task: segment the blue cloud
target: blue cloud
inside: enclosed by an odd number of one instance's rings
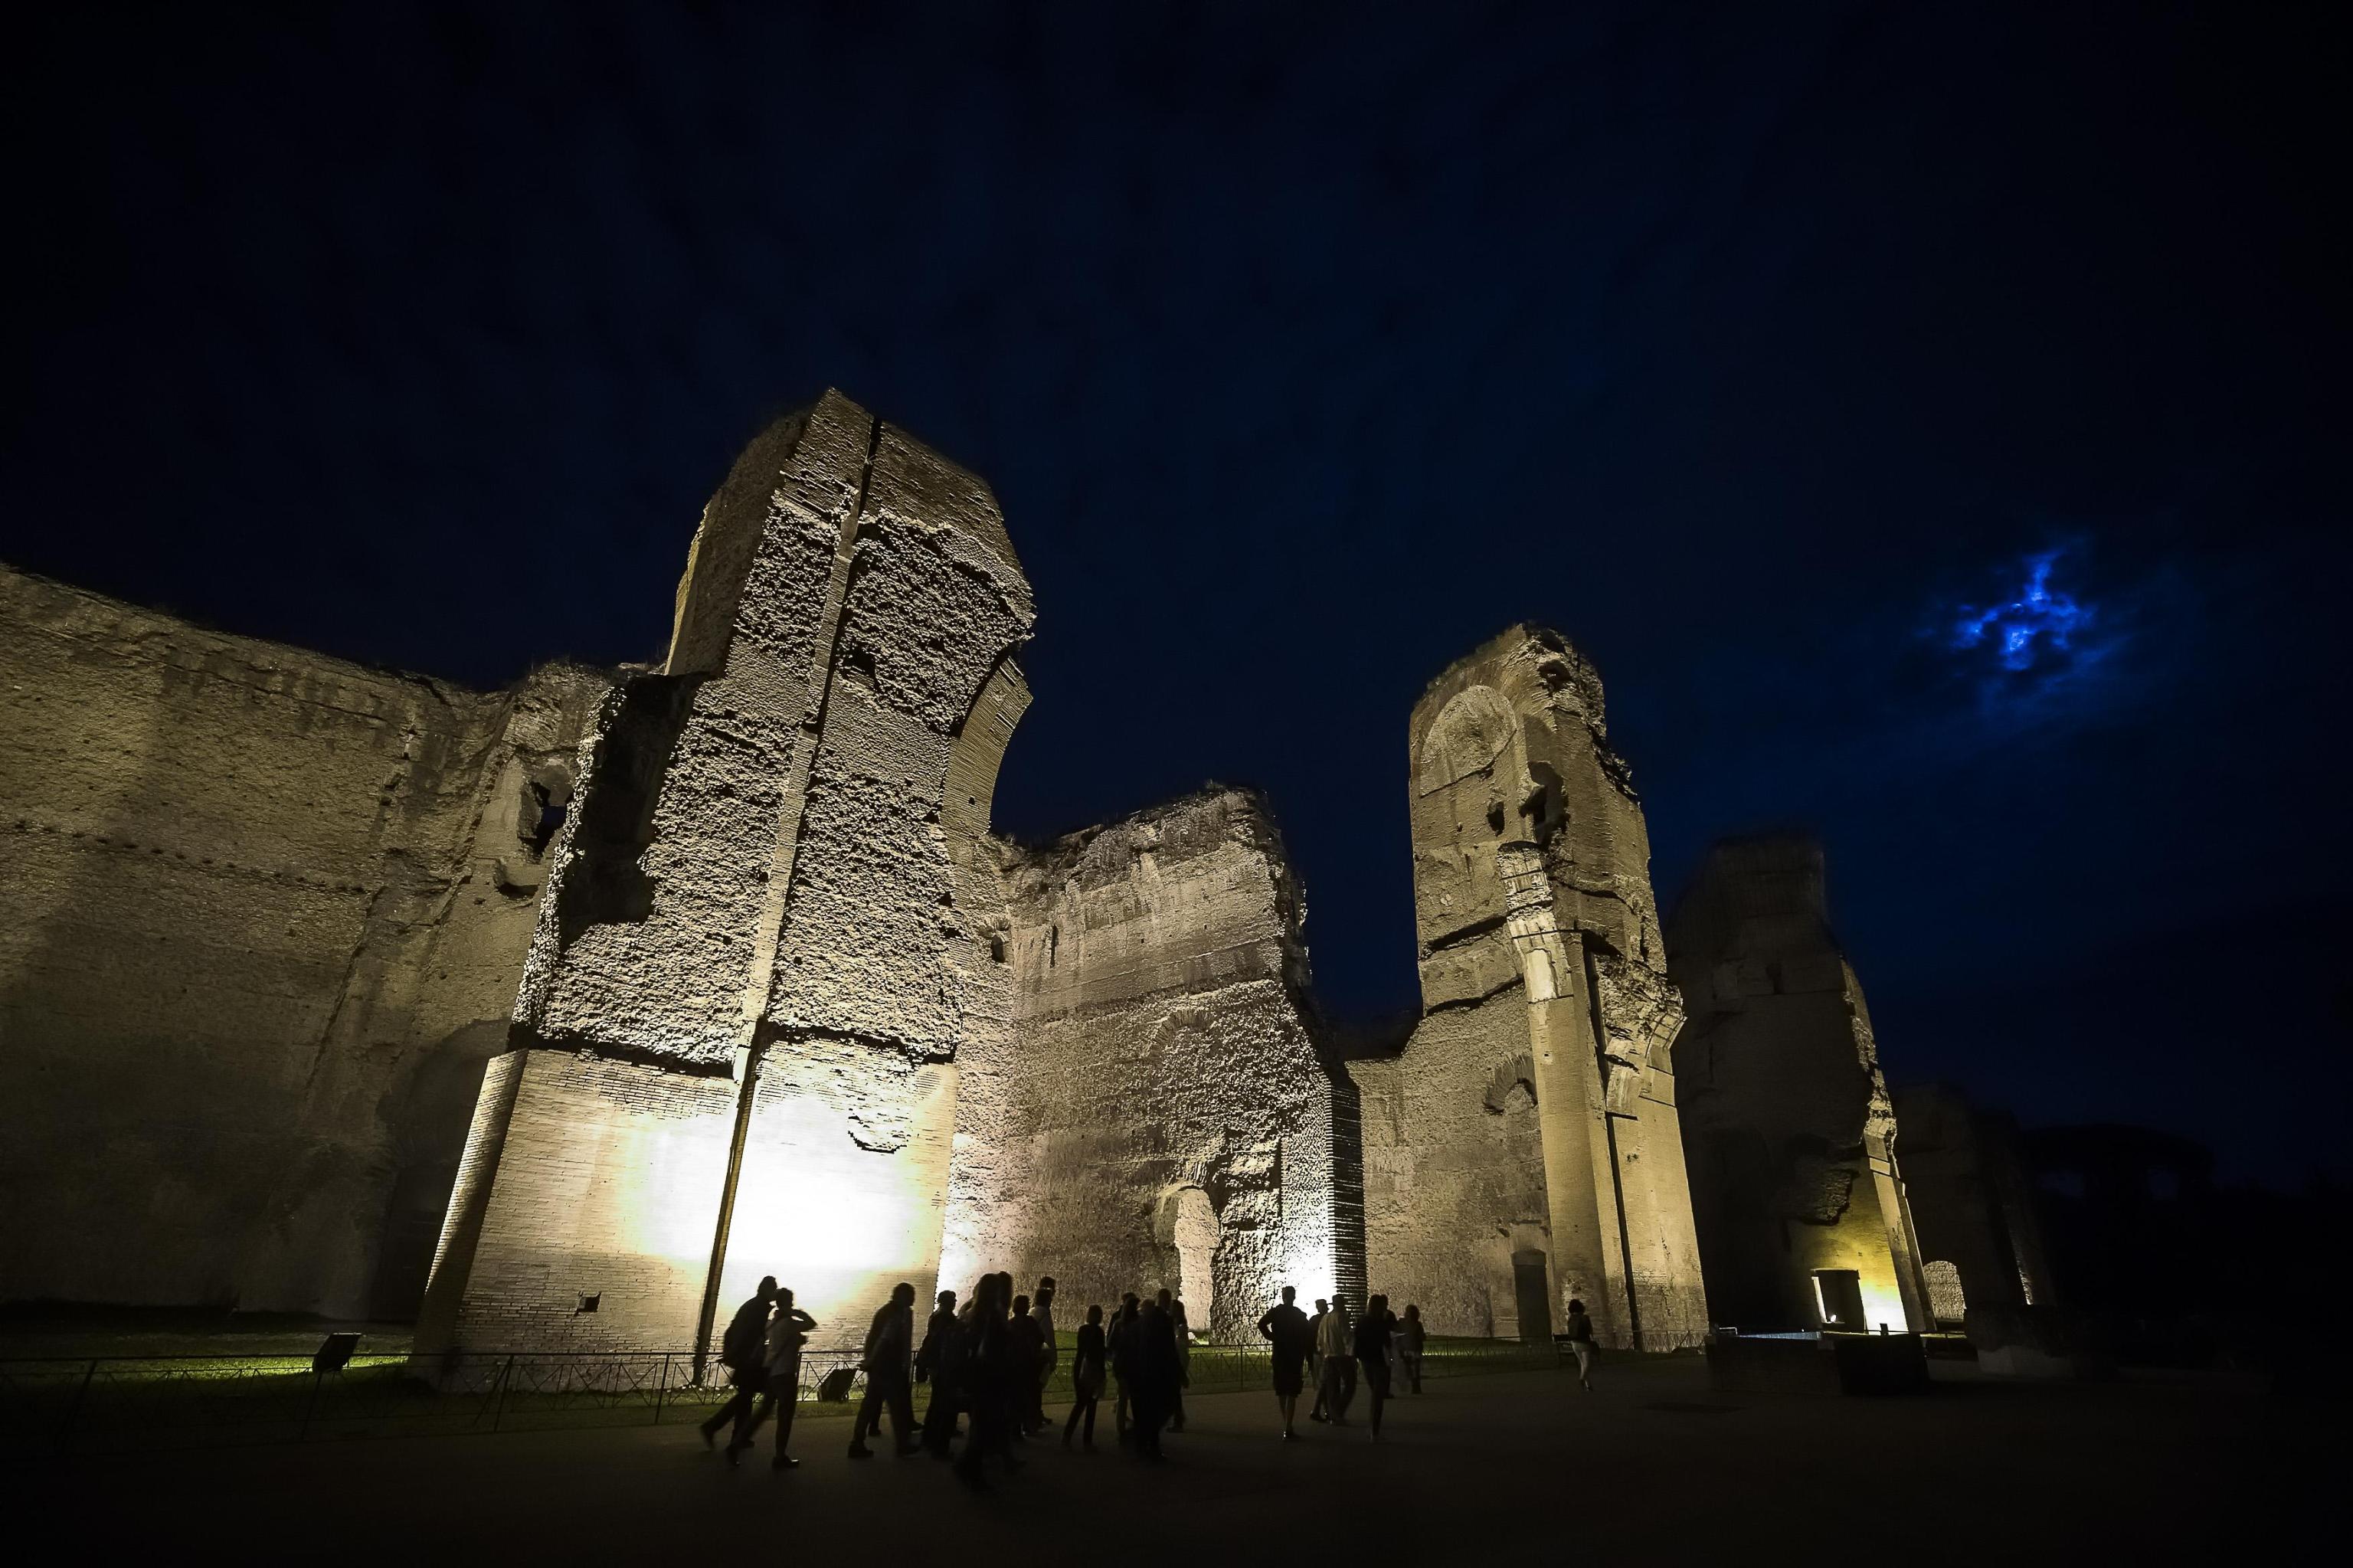
[[[2063,546],[2025,557],[2025,581],[2017,598],[1982,609],[1964,605],[1952,623],[1948,648],[1957,651],[1989,650],[2005,670],[2028,673],[2042,665],[2072,663],[2077,637],[2091,630],[2097,620],[2095,608],[2051,585],[2052,570],[2066,551]]]

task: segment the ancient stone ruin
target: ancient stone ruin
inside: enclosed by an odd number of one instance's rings
[[[1802,838],[1770,837],[1718,843],[1672,914],[1668,931],[1672,973],[1691,1012],[1675,1048],[1709,1304],[1716,1322],[1757,1329],[1927,1330],[1936,1326],[1897,1157],[1896,1122],[1861,986],[1829,927],[1820,847]]]
[[[1282,1285],[1417,1301],[1434,1332],[1544,1339],[1581,1298],[1606,1342],[1661,1350],[1696,1342],[1715,1310],[1789,1301],[1840,1267],[1928,1320],[1861,992],[1820,922],[1819,855],[1754,848],[1719,861],[1662,939],[1641,806],[1607,736],[1599,675],[1556,632],[1515,627],[1443,672],[1410,714],[1407,764],[1423,1011],[1402,1044],[1344,1049],[1314,1004],[1301,889],[1265,800],[1219,787],[1034,847],[990,832],[994,779],[1029,696],[1018,661],[1035,618],[1029,587],[988,486],[832,392],[751,444],[701,520],[660,666],[608,673],[556,664],[489,694],[216,632],[0,570],[0,1152],[9,1298],[192,1304],[418,1319],[419,1351],[707,1345],[717,1309],[775,1272],[822,1321],[853,1323],[898,1279],[962,1287],[984,1268],[1055,1274],[1080,1301],[1165,1282],[1217,1338],[1238,1338]],[[1771,1252],[1771,1226],[1806,1237],[1802,1257]]]
[[[1681,1019],[1649,882],[1647,832],[1626,764],[1608,747],[1600,681],[1590,664],[1555,632],[1512,629],[1444,673],[1415,707],[1409,729],[1409,787],[1424,1017],[1397,1057],[1349,1064],[1361,1105],[1366,1266],[1377,1287],[1418,1302],[1435,1332],[1548,1339],[1571,1298],[1583,1300],[1607,1343],[1658,1349],[1698,1342],[1707,1328],[1670,1047]]]

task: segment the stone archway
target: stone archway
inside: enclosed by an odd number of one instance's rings
[[[1188,1326],[1197,1333],[1208,1333],[1212,1321],[1215,1298],[1215,1259],[1220,1234],[1220,1221],[1206,1192],[1200,1187],[1187,1185],[1166,1193],[1160,1205],[1160,1228],[1162,1244],[1176,1249],[1178,1278],[1170,1282],[1185,1303]]]

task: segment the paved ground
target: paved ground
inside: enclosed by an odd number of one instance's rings
[[[1397,1404],[1380,1446],[1356,1428],[1313,1428],[1295,1445],[1278,1443],[1267,1395],[1202,1396],[1163,1466],[1138,1464],[1108,1444],[1092,1456],[1032,1442],[1025,1471],[976,1496],[930,1460],[846,1460],[844,1422],[807,1421],[797,1436],[800,1471],[771,1473],[765,1453],[732,1472],[685,1427],[407,1439],[77,1460],[35,1474],[50,1517],[82,1521],[81,1555],[168,1541],[183,1552],[207,1539],[265,1561],[744,1562],[816,1551],[831,1562],[1001,1563],[1420,1564],[1617,1562],[1804,1562],[1813,1568],[1928,1563],[2128,1562],[2277,1552],[2310,1504],[2311,1433],[2331,1415],[2221,1378],[2130,1379],[2104,1385],[2011,1385],[1948,1377],[1932,1395],[1884,1400],[1804,1396],[1717,1398],[1694,1361],[1617,1365],[1589,1397],[1560,1373],[1456,1378]]]

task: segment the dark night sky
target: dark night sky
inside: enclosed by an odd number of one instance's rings
[[[325,7],[290,26],[210,7],[60,7],[19,26],[5,70],[12,290],[0,457],[0,558],[223,627],[491,685],[554,653],[607,662],[656,657],[700,503],[760,422],[833,383],[993,481],[1039,597],[1033,707],[1006,764],[999,825],[1032,838],[1121,813],[1214,778],[1268,789],[1307,879],[1318,980],[1341,1014],[1407,1003],[1414,993],[1404,785],[1407,709],[1442,664],[1515,619],[1556,624],[1596,658],[1647,806],[1665,897],[1719,833],[1803,824],[1827,840],[1834,915],[1870,993],[1891,1077],[1953,1079],[2036,1120],[2136,1119],[2211,1139],[2234,1175],[2343,1171],[2348,1033],[2343,598],[2353,537],[2342,7],[1550,6],[1308,9],[1133,5],[941,12],[682,6]]]

